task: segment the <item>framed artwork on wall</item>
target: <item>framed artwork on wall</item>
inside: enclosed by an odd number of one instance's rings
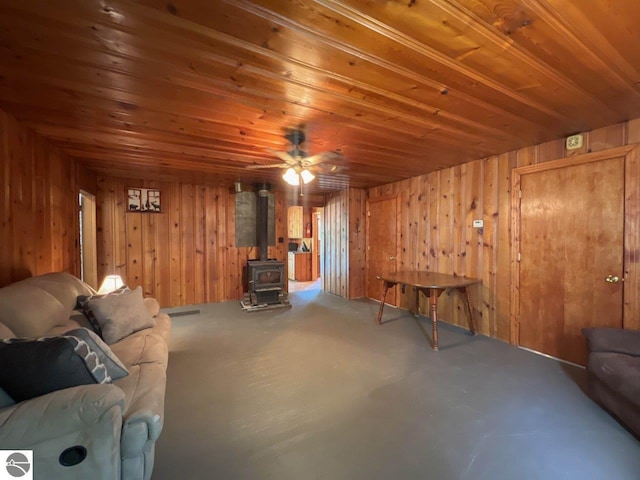
[[[161,212],[161,194],[160,190],[154,189],[137,188],[129,187],[127,190],[127,212],[136,212],[159,213]]]

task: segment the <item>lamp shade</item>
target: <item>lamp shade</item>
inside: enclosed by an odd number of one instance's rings
[[[300,175],[305,185],[312,181],[315,177],[309,170],[306,169],[302,171]]]
[[[300,184],[300,178],[298,174],[293,168],[288,168],[290,169],[287,169],[283,176],[283,179],[290,185],[296,186]]]
[[[100,294],[105,294],[110,293],[116,290],[124,285],[122,279],[120,275],[107,275],[103,281],[98,292]]]

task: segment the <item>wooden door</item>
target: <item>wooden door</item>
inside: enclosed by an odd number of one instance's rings
[[[624,229],[624,156],[529,173],[521,177],[520,225],[519,308],[519,345],[579,364],[586,364],[586,346],[580,329],[594,326],[623,327]],[[610,275],[621,279],[616,283],[605,281]]]
[[[382,281],[377,279],[377,274],[395,272],[397,267],[397,220],[398,216],[397,197],[371,201],[368,205],[368,227],[367,276],[367,297],[377,300],[381,299]],[[397,306],[397,287],[389,289],[386,299],[386,304]]]

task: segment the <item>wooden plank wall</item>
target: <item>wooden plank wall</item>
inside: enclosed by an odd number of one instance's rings
[[[129,180],[111,177],[99,177],[97,185],[98,263],[99,278],[111,273],[120,274],[127,284],[134,287],[142,285],[145,296],[155,296],[163,307],[240,299],[243,292],[242,283],[243,269],[248,259],[259,258],[257,247],[235,247],[235,195],[226,188],[201,185]],[[162,213],[138,213],[126,212],[126,187],[158,188],[161,192]],[[287,212],[286,197],[276,192],[276,238],[287,236]],[[286,242],[269,248],[269,256],[286,262]]]
[[[471,292],[480,333],[509,341],[510,280],[510,201],[511,173],[514,168],[558,159],[582,153],[599,151],[627,144],[640,142],[640,118],[585,133],[583,149],[569,152],[564,149],[564,138],[483,159],[402,181],[373,188],[368,191],[369,198],[394,194],[401,194],[401,251],[398,269],[423,269],[445,273],[453,273],[482,279],[482,285]],[[463,300],[455,291],[453,301],[443,295],[438,306],[441,318],[457,325],[467,326]],[[400,307],[408,309],[410,298],[408,293],[401,297]],[[484,219],[484,228],[479,230],[472,227],[473,219]],[[426,300],[421,300],[421,312],[428,312]],[[640,179],[626,179],[637,184]],[[627,177],[634,174],[628,171]]]
[[[350,188],[328,197],[324,210],[324,242],[325,246],[324,263],[323,290],[347,298],[359,298],[365,296],[365,256],[366,240],[365,236],[366,190]]]
[[[0,184],[2,188],[0,199],[0,287],[25,278],[54,271],[64,271],[79,275],[79,254],[76,242],[79,234],[78,203],[78,177],[80,169],[75,161],[51,145],[32,130],[22,127],[14,117],[0,110]]]
[[[347,246],[348,240],[347,234],[348,230],[348,189],[328,196],[324,210],[324,274],[322,278],[322,287],[326,292],[338,295],[346,298],[349,290],[349,282],[348,267],[349,263]]]
[[[366,190],[351,188],[348,192],[349,219],[348,230],[348,241],[349,255],[348,274],[349,282],[348,297],[349,299],[366,297]]]

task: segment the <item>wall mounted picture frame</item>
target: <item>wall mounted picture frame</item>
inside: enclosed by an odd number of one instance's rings
[[[130,212],[157,213],[161,213],[161,192],[157,189],[151,189],[128,187],[127,190],[127,211]]]

